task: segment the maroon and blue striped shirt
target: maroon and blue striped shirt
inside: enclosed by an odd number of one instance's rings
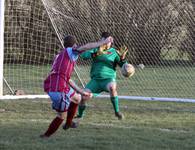
[[[82,52],[77,51],[76,49],[70,48],[64,48],[55,58],[53,63],[52,68],[49,74],[45,80],[44,83],[44,91],[48,93],[49,92],[62,92],[66,93],[68,92],[70,88],[68,84],[70,78],[74,68],[75,63],[78,58],[78,55]]]

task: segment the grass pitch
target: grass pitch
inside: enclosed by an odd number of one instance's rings
[[[119,70],[117,72],[117,82],[118,88],[117,90],[120,95],[143,96],[148,97],[167,97],[186,98],[190,98],[194,99],[195,97],[195,66],[168,66],[164,67],[160,66],[147,66],[143,69],[136,68],[135,74],[130,78],[126,78],[122,77]],[[4,70],[4,76],[7,81],[13,90],[23,90],[27,94],[46,94],[43,90],[43,82],[45,78],[51,67],[51,65],[44,66],[24,65],[18,64],[9,66],[7,63]],[[81,65],[77,68],[77,72],[85,85],[90,79],[89,70],[89,66],[82,66]],[[81,87],[80,82],[74,72],[71,78],[76,81],[77,84]],[[4,94],[10,94],[10,91],[5,84],[4,87]]]
[[[124,120],[120,121],[115,118],[111,104],[109,99],[94,99],[88,103],[88,107],[85,116],[78,129],[72,129],[65,131],[60,127],[58,131],[49,139],[40,139],[38,136],[46,130],[50,122],[55,116],[55,112],[51,110],[50,101],[48,100],[8,100],[0,101],[0,150],[63,150],[61,149],[70,150],[114,150],[195,150],[195,103],[158,102],[144,101],[134,101],[120,100],[120,108],[125,116]]]

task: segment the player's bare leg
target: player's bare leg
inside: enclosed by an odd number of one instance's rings
[[[80,102],[77,116],[76,117],[76,118],[80,118],[80,120],[83,116],[86,108],[86,103],[89,99],[90,101],[90,97],[82,96],[81,102]],[[91,94],[91,90],[89,89],[85,89],[86,92],[90,92]]]
[[[77,126],[77,124],[76,123],[72,121],[76,113],[78,106],[78,105],[81,100],[81,95],[76,93],[75,93],[73,97],[71,97],[71,101],[70,105],[68,109],[67,115],[66,122],[63,126],[63,129],[66,130],[70,128],[70,127],[72,128],[76,128]]]
[[[86,101],[88,101],[91,97],[92,99],[92,94],[89,98],[89,96],[85,96],[83,95],[81,99],[81,102],[79,104],[78,113],[74,119],[74,121],[72,123],[71,128],[77,128],[80,122],[81,121],[85,111],[86,107]],[[88,89],[85,89],[86,92],[90,92],[90,93],[92,92]]]
[[[110,98],[114,108],[115,114],[116,117],[120,120],[124,119],[124,115],[119,111],[119,106],[118,97],[117,90],[117,86],[116,82],[110,82],[109,84],[108,82],[107,88],[110,94]]]

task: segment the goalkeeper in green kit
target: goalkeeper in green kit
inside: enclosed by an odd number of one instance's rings
[[[126,47],[121,48],[119,51],[112,47],[111,48],[112,44],[111,42],[98,48],[96,48],[82,54],[81,53],[81,58],[86,59],[92,59],[92,64],[90,74],[91,79],[88,83],[85,88],[86,91],[93,93],[93,97],[97,96],[99,94],[104,91],[105,92],[109,92],[110,96],[110,99],[112,103],[116,117],[120,120],[124,118],[123,114],[119,111],[119,103],[117,91],[116,76],[116,68],[118,64],[121,68],[123,66],[122,65],[126,63],[125,57],[127,52],[128,51]],[[78,119],[83,117],[85,109],[86,109],[86,102],[88,99],[83,96],[80,104],[78,109],[78,113],[76,117]],[[101,36],[101,40],[105,39],[111,35],[107,32],[103,32]]]

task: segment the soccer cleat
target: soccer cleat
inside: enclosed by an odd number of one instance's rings
[[[70,128],[77,128],[78,127],[80,122],[83,118],[80,116],[78,115],[74,117],[74,120],[73,120],[71,125]]]
[[[75,122],[73,121],[70,127],[73,128],[77,128],[79,126],[79,122]]]
[[[45,139],[49,138],[49,136],[44,135],[46,134],[42,134],[41,133],[40,138]]]
[[[66,130],[70,128],[77,128],[79,123],[77,122],[72,121],[71,125],[65,124],[63,125],[63,129]]]
[[[71,126],[72,125],[64,124],[63,127],[64,130],[68,130]]]
[[[124,115],[120,112],[115,112],[115,116],[120,120],[124,119]]]
[[[80,119],[78,120],[82,119],[82,116],[81,116],[77,114],[74,118],[75,119]]]
[[[74,122],[78,124],[79,122],[80,124],[80,122],[83,118],[84,117],[78,115],[74,117]]]

